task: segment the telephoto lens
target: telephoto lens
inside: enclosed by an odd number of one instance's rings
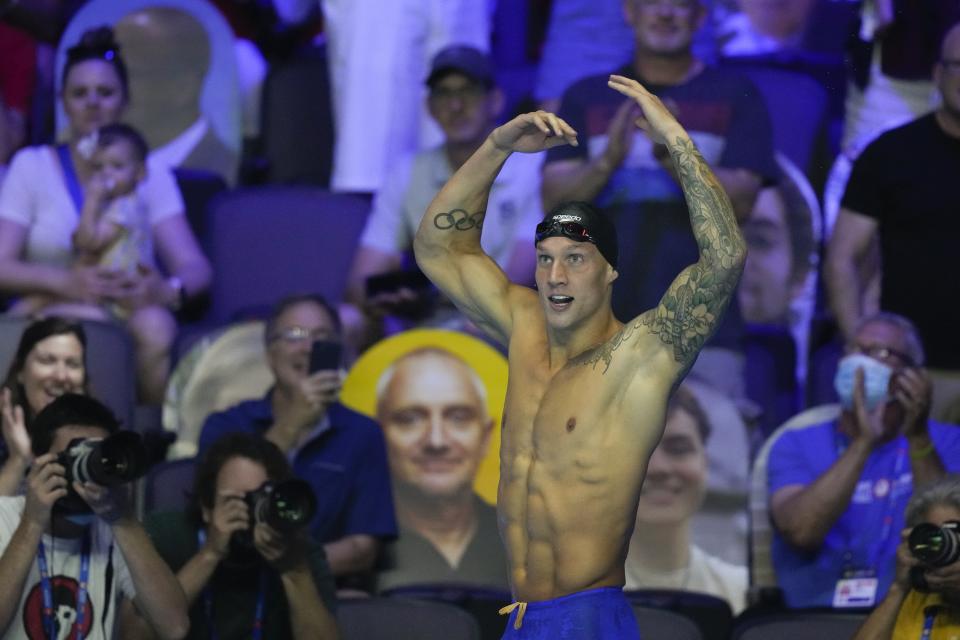
[[[960,522],[950,521],[941,526],[929,523],[922,523],[913,528],[908,539],[908,546],[913,556],[930,567],[940,567],[952,564],[960,558]]]
[[[246,498],[255,522],[263,522],[279,532],[291,532],[308,524],[316,512],[316,498],[309,484],[301,479],[290,479],[275,483],[268,481],[258,489],[247,494]]]
[[[147,454],[139,435],[131,431],[120,431],[106,438],[100,439],[74,439],[60,455],[59,460],[66,470],[66,479],[71,483],[76,480],[82,483],[91,482],[103,486],[114,486],[128,483],[141,477],[147,471]]]
[[[73,482],[92,482],[102,486],[115,486],[130,482],[144,475],[147,469],[147,453],[138,434],[130,431],[120,431],[106,438],[76,438],[59,454],[57,462],[65,468],[65,477],[68,483],[66,495],[58,500],[55,507],[61,513],[77,515],[91,513],[90,507],[73,488]]]

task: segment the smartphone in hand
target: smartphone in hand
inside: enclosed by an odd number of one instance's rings
[[[341,367],[342,351],[342,346],[340,342],[324,340],[318,340],[313,342],[311,349],[309,367],[309,373],[312,374],[318,371],[331,370],[337,370]]]
[[[408,289],[418,294],[430,288],[431,284],[425,275],[418,269],[398,270],[369,276],[365,281],[366,297],[373,298],[382,294],[394,294],[403,289]]]

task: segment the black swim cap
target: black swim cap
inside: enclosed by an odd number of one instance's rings
[[[616,230],[607,217],[591,204],[579,201],[564,202],[550,211],[536,227],[535,244],[545,238],[558,236],[581,242],[593,242],[601,254],[613,268],[617,268],[618,256],[618,248]]]

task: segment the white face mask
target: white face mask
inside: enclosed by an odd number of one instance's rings
[[[846,409],[852,409],[854,405],[853,400],[856,377],[856,370],[862,369],[864,374],[865,407],[870,410],[889,400],[889,384],[893,371],[891,367],[879,361],[862,354],[856,353],[848,355],[841,359],[838,365],[834,381],[834,386],[842,405]]]
[[[89,526],[95,521],[96,517],[93,513],[89,513],[85,514],[79,514],[63,515],[64,519],[75,525],[82,526]]]

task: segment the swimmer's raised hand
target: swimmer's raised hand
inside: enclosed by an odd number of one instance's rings
[[[491,134],[490,139],[497,148],[503,151],[533,153],[563,144],[570,144],[577,147],[577,134],[575,130],[555,114],[544,111],[537,111],[520,115],[494,130]]]
[[[668,138],[673,140],[677,134],[687,136],[685,131],[671,112],[658,97],[647,90],[637,81],[626,77],[613,74],[608,81],[608,86],[629,98],[635,100],[642,112],[641,116],[635,120],[635,125],[644,130],[654,143],[666,144]]]

